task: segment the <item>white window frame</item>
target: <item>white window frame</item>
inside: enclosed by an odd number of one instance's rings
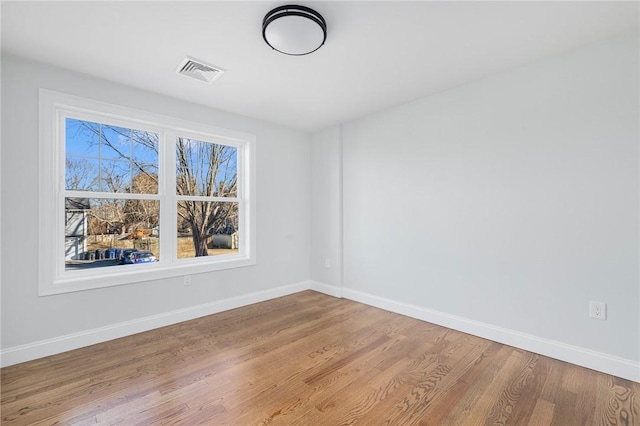
[[[44,89],[39,89],[39,237],[38,246],[39,292],[41,296],[120,285],[254,265],[256,264],[255,151],[256,139],[254,135],[84,98]],[[64,198],[70,194],[65,189],[65,130],[64,121],[66,117],[119,125],[123,127],[152,131],[159,135],[158,169],[159,173],[158,195],[118,194],[115,198],[160,199],[160,262],[136,265],[132,267],[109,267],[78,270],[65,270],[65,221]],[[175,184],[175,139],[180,136],[203,141],[235,146],[238,150],[238,196],[236,200],[239,204],[239,253],[230,254],[182,259],[177,258],[176,247],[177,223],[177,199]]]

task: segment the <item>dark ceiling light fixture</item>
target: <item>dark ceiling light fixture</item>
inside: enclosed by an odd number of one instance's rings
[[[327,35],[327,29],[325,20],[319,13],[308,7],[296,5],[288,5],[275,8],[265,15],[262,26],[262,32],[265,42],[275,50],[288,55],[300,56],[314,52],[325,43]]]

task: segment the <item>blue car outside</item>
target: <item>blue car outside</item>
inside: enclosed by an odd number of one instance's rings
[[[142,251],[132,250],[131,251],[125,250],[122,257],[121,264],[134,264],[155,262],[156,260],[155,256],[150,252],[146,251]]]
[[[125,249],[120,253],[119,262],[121,264],[125,264],[125,259],[128,259],[131,255],[133,253],[139,250],[135,249]]]

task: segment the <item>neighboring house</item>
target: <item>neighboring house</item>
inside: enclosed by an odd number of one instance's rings
[[[81,260],[87,248],[87,239],[88,229],[87,212],[90,208],[90,202],[88,198],[67,198],[65,201],[65,260]]]

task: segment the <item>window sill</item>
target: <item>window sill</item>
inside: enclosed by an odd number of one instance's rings
[[[111,272],[102,276],[96,276],[93,269],[91,275],[82,276],[74,273],[74,277],[61,277],[55,280],[49,285],[40,285],[39,296],[44,296],[116,286],[139,283],[141,282],[161,280],[176,277],[245,267],[257,265],[255,258],[234,256],[223,260],[203,262],[198,259],[186,259],[180,264],[162,265],[161,263],[153,264],[128,265],[123,267],[126,271]]]

